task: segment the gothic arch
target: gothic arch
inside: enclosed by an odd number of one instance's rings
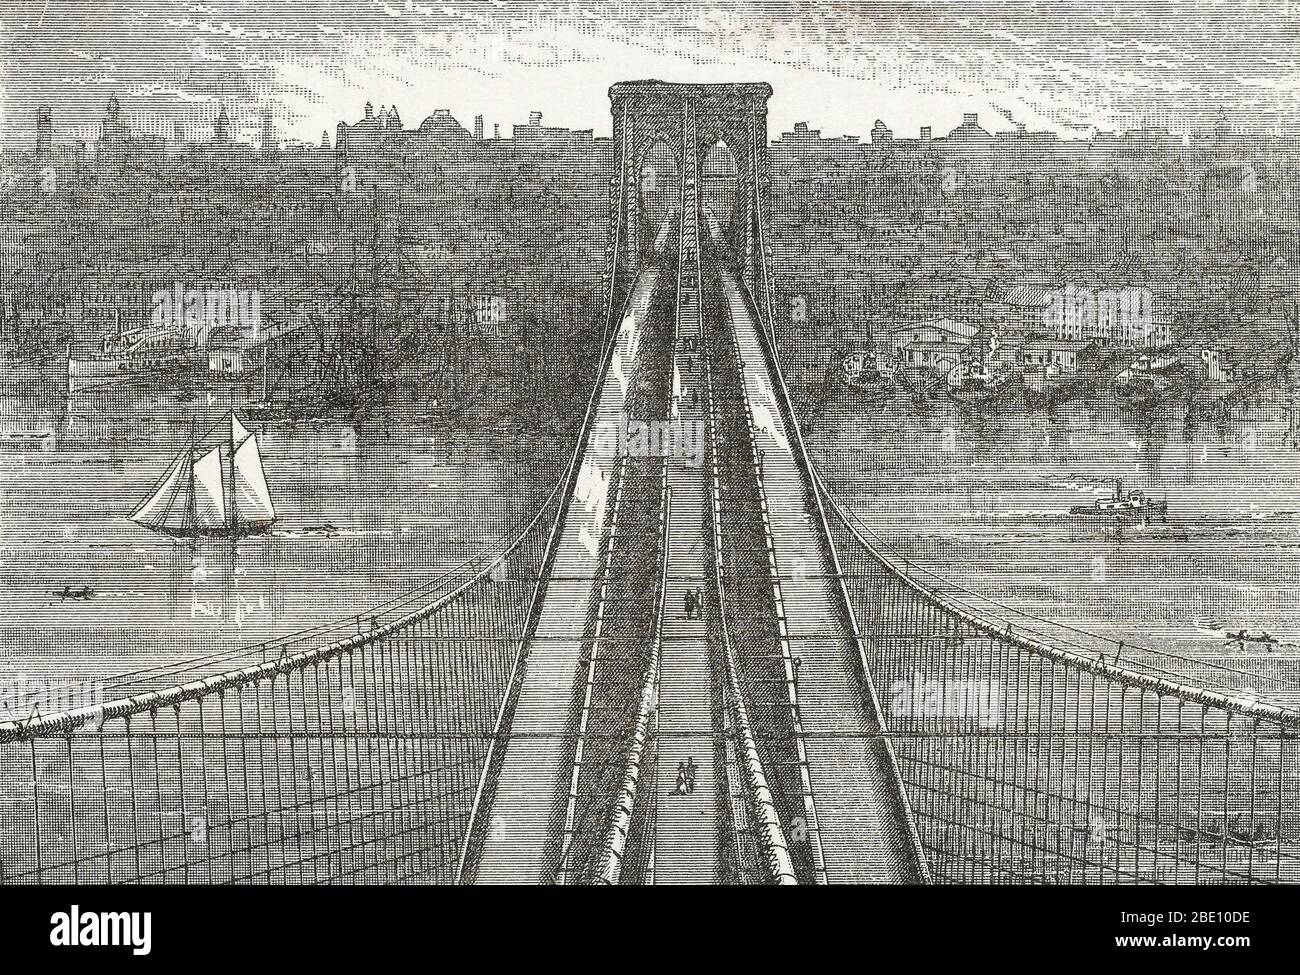
[[[766,105],[773,91],[767,84],[678,84],[654,81],[616,83],[610,90],[613,125],[614,170],[610,184],[607,268],[611,315],[618,313],[650,245],[643,222],[639,192],[640,171],[646,155],[660,139],[672,147],[678,166],[679,182],[688,170],[696,174],[694,207],[701,207],[699,178],[707,154],[719,140],[725,142],[737,164],[736,185],[731,221],[724,229],[725,246],[719,250],[723,258],[731,260],[761,310],[766,306],[768,284],[765,249],[770,230],[770,189]]]

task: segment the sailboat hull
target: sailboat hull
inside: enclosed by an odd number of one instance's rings
[[[191,529],[177,528],[166,526],[144,525],[152,530],[171,537],[192,539],[207,538],[237,538],[263,535],[269,533],[272,527],[272,522],[261,525],[249,525],[233,526],[229,528],[215,528]]]

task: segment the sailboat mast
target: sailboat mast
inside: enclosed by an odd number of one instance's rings
[[[236,506],[236,492],[235,487],[236,471],[234,427],[235,415],[232,409],[229,418],[229,449],[230,471],[228,511],[228,527],[233,530],[238,527],[238,518]]]
[[[195,492],[194,459],[194,452],[196,444],[195,436],[194,420],[191,416],[191,439],[186,453],[187,463],[188,488],[187,497],[187,510],[186,515],[189,528],[197,530],[198,522]]]

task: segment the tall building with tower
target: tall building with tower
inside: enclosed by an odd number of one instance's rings
[[[261,149],[264,154],[274,153],[278,147],[275,132],[273,118],[270,111],[265,111],[262,118],[261,137]]]
[[[37,113],[36,156],[39,161],[49,160],[52,152],[53,134],[52,109],[49,105],[40,105]]]

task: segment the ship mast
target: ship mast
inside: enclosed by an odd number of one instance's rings
[[[195,494],[194,459],[193,453],[196,445],[194,419],[191,415],[191,437],[189,446],[187,450],[188,481],[187,504],[187,513],[188,527],[197,534],[198,522]]]
[[[233,533],[237,530],[238,522],[236,503],[236,470],[234,430],[235,415],[233,409],[229,416],[228,428],[229,432],[230,482],[228,508],[228,526]]]

